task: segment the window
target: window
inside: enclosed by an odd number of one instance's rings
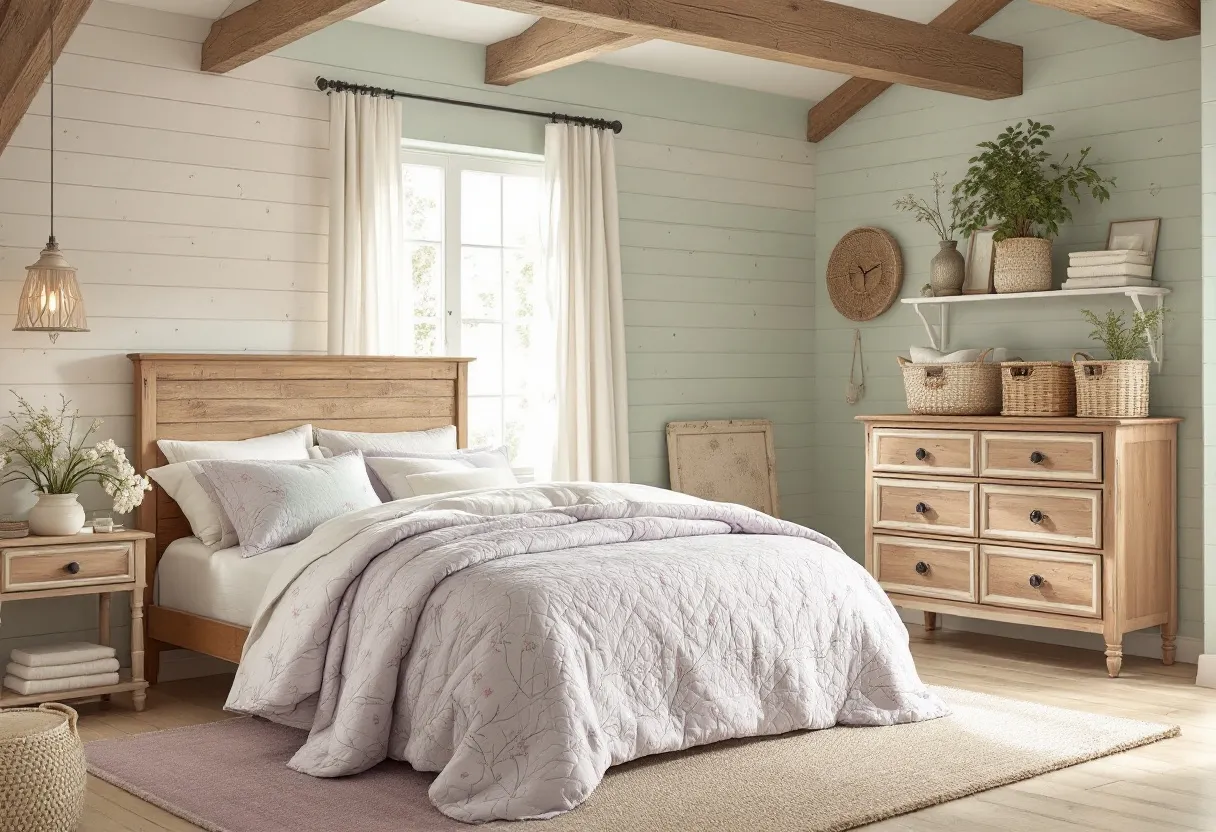
[[[412,270],[413,340],[406,348],[417,355],[461,355],[475,358],[469,373],[470,446],[506,444],[514,465],[534,468],[541,477],[549,471],[555,407],[549,305],[540,266],[541,163],[450,153],[408,151],[404,153],[405,240]]]

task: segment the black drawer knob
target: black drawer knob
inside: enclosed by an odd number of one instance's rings
[[[1038,451],[1034,451],[1030,456],[1030,460],[1032,463],[1037,465],[1043,463],[1046,459],[1045,455]]]
[[[929,572],[930,568],[928,564],[924,561],[920,561],[915,564],[915,570],[918,574],[925,575]]]
[[[1029,585],[1033,588],[1038,589],[1042,587],[1045,581],[1041,575],[1036,574],[1032,574],[1029,579]]]
[[[1042,523],[1044,516],[1041,511],[1036,509],[1031,511],[1029,515],[1029,519],[1031,523],[1038,525]]]
[[[64,569],[70,574],[74,575],[79,573],[81,568],[78,562],[73,561],[65,565]]]
[[[916,459],[922,461],[926,459],[928,455],[927,451],[923,448],[917,448],[915,452]]]
[[[916,513],[923,515],[928,512],[929,508],[926,504],[922,502],[918,502],[915,506]]]

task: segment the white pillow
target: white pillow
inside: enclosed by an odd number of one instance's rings
[[[420,496],[487,488],[499,488],[517,485],[517,481],[510,469],[494,468],[474,468],[463,470],[420,473],[405,476],[405,482],[412,496]],[[395,494],[394,499],[403,499]]]
[[[217,493],[225,511],[235,527],[244,557],[249,557],[303,540],[319,525],[338,516],[381,504],[368,478],[366,467],[360,454],[354,452],[323,460],[283,461],[256,460],[252,461],[206,460],[198,463]]]
[[[219,459],[238,460],[301,460],[309,458],[309,448],[313,445],[311,425],[304,425],[281,433],[235,441],[190,441],[161,439],[156,442],[169,463],[179,463],[195,460]]]
[[[377,492],[385,501],[403,499],[414,496],[407,482],[409,476],[426,473],[479,470],[467,460],[391,457],[368,457],[364,460],[371,470],[373,486],[379,485]]]
[[[190,525],[194,535],[206,545],[213,546],[220,543],[222,549],[236,545],[236,536],[209,481],[203,474],[199,461],[189,461],[166,465],[146,472],[179,506]]]
[[[455,426],[447,426],[429,430],[392,433],[367,433],[316,429],[316,444],[330,451],[335,455],[352,451],[360,451],[366,456],[386,456],[395,453],[432,452],[451,452],[457,450],[457,434]]]
[[[910,347],[910,356],[913,363],[920,364],[935,364],[972,363],[978,361],[984,350],[980,349],[961,350],[951,353],[945,353],[930,348],[918,347]],[[999,363],[1005,361],[1007,352],[1006,348],[997,348],[992,350],[985,360],[990,363]]]

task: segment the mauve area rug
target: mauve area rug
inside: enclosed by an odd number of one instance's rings
[[[613,768],[583,807],[548,821],[485,824],[481,829],[597,832],[691,830],[706,832],[762,832],[769,829],[838,832],[1177,735],[1178,727],[1085,713],[947,688],[936,688],[955,711],[951,717],[912,725],[877,728],[839,728],[760,739],[740,740],[644,759]],[[449,832],[474,828],[446,818],[431,805],[426,792],[432,776],[391,761],[350,778],[318,779],[289,770],[285,764],[302,743],[303,732],[248,718],[237,719],[86,744],[90,773],[211,832]]]

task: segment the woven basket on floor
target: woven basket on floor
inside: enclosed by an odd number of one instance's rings
[[[915,364],[909,358],[897,357],[902,371],[909,412],[919,415],[994,415],[1000,412],[1002,400],[1001,389],[1000,365],[985,361],[992,350],[984,350],[977,362],[942,364]]]
[[[1052,244],[1050,240],[1032,237],[1007,238],[995,244],[993,283],[996,293],[1013,293],[1051,291],[1053,273],[1051,256]]]
[[[1072,365],[1067,362],[1035,362],[1009,361],[1001,364],[1002,393],[1003,403],[1001,416],[1024,416],[1041,417],[1074,415],[1077,409],[1076,394],[1076,382]]]
[[[83,745],[77,731],[77,712],[66,705],[52,703],[33,708],[20,708],[0,711],[0,832],[68,832],[77,828],[83,814],[87,776]]]
[[[1074,353],[1073,364],[1077,390],[1077,415],[1084,417],[1110,417],[1143,418],[1149,415],[1150,362],[1145,360],[1097,361],[1085,353]]]

